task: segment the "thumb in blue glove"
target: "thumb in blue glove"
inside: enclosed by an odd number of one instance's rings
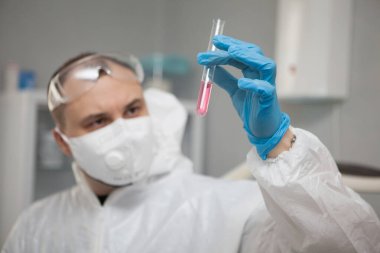
[[[269,152],[279,143],[289,127],[290,123],[290,119],[288,115],[282,112],[278,103],[275,86],[275,78],[276,72],[275,63],[270,59],[264,56],[261,49],[255,45],[241,41],[235,39],[224,35],[214,36],[214,45],[220,50],[212,52],[204,52],[198,54],[198,63],[202,65],[212,66],[216,65],[214,76],[214,82],[228,93],[237,112],[243,123],[244,128],[247,133],[249,141],[255,146],[260,157],[265,160]],[[237,68],[242,71],[244,78],[237,79],[229,73],[223,68],[217,65],[229,65]]]

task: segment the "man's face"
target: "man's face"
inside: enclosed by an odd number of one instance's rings
[[[64,132],[67,137],[77,137],[106,126],[119,118],[128,119],[148,115],[147,107],[143,95],[143,91],[139,82],[133,78],[135,76],[133,72],[126,68],[117,65],[115,66],[120,71],[124,72],[125,76],[131,76],[131,80],[120,80],[104,74],[97,82],[95,86],[71,102],[65,105],[64,112],[65,127]],[[77,87],[84,80],[69,80],[65,84],[66,88]]]

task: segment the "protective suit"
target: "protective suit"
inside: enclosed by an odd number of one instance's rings
[[[317,138],[302,129],[292,129],[297,136],[297,140],[291,149],[283,153],[275,159],[262,160],[254,149],[249,152],[247,162],[257,181],[224,181],[194,174],[191,162],[181,154],[180,145],[186,118],[185,110],[173,96],[156,90],[148,90],[145,94],[151,116],[154,123],[156,137],[161,146],[160,152],[153,163],[148,181],[121,188],[113,192],[102,206],[87,185],[81,171],[74,164],[73,168],[78,184],[72,188],[37,202],[22,214],[5,244],[2,253],[17,252],[140,252],[187,252],[192,253],[229,252],[380,252],[380,223],[371,207],[354,192],[342,184],[341,177],[329,152]]]

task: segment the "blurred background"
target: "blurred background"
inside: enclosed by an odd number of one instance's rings
[[[48,132],[53,126],[44,103],[47,82],[55,69],[67,59],[81,52],[90,51],[132,53],[142,59],[148,69],[159,55],[164,60],[173,60],[178,69],[169,64],[163,71],[163,77],[171,83],[172,92],[187,104],[189,112],[197,97],[202,68],[196,64],[196,54],[207,49],[212,18],[219,17],[226,21],[224,34],[258,44],[269,57],[278,59],[286,57],[278,49],[285,44],[286,37],[280,30],[279,18],[290,14],[298,16],[288,9],[280,10],[280,0],[115,0],[101,1],[97,0],[67,1],[47,0],[0,0],[0,69],[1,75],[0,92],[1,134],[0,157],[2,161],[0,169],[0,205],[14,205],[14,210],[22,209],[30,202],[72,184],[73,180],[68,161],[54,151],[54,143]],[[293,126],[306,129],[316,134],[329,149],[336,160],[380,168],[380,98],[380,0],[334,0],[334,5],[330,10],[328,1],[318,1],[324,4],[315,13],[306,8],[301,19],[292,24],[307,23],[308,17],[318,17],[321,23],[310,22],[326,35],[318,37],[299,28],[297,37],[314,38],[300,54],[292,45],[289,50],[300,58],[310,52],[317,55],[319,60],[313,61],[313,56],[302,62],[315,63],[304,74],[311,82],[320,83],[321,70],[326,70],[326,85],[339,84],[337,96],[329,96],[330,85],[323,91],[325,95],[312,97],[313,88],[308,88],[309,94],[281,97],[282,110],[290,114]],[[219,177],[244,161],[250,147],[240,122],[226,94],[218,88],[214,88],[207,117],[202,118],[192,115],[189,121],[189,133],[185,136],[190,157],[196,157],[199,171],[208,175]],[[6,230],[14,221],[15,211],[0,209],[0,226]],[[16,92],[3,81],[10,80],[15,69],[23,75]],[[375,194],[364,195],[375,206],[380,207],[379,200]],[[34,178],[32,183],[26,179],[22,181],[12,180],[19,177]],[[15,167],[28,168],[34,172],[12,169]],[[194,144],[202,154],[195,154]],[[298,0],[298,2],[314,2],[310,0]],[[300,48],[304,39],[297,42]],[[147,74],[149,79],[152,75],[150,69]],[[13,196],[21,196],[19,201]]]

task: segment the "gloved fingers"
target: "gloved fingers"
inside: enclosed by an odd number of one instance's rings
[[[218,50],[220,51],[215,51],[203,52],[198,54],[197,59],[199,64],[208,66],[221,65],[229,65],[237,68],[241,70],[244,76],[245,77],[253,79],[260,79],[260,72],[254,69],[249,68],[248,66],[240,62],[233,59],[234,58],[227,53],[229,52],[222,51]]]
[[[224,35],[218,35],[213,37],[213,44],[219,49],[226,51],[228,51],[230,46],[241,46],[253,50],[257,53],[263,55],[261,48],[254,44],[253,44],[239,40],[236,39],[232,37]]]
[[[245,78],[256,79],[261,79],[261,73],[258,71],[254,69],[251,69],[247,67],[243,70],[242,71],[243,75]]]
[[[257,79],[241,78],[238,81],[238,87],[243,90],[251,92],[254,94],[258,95],[262,100],[271,99],[275,94],[275,87],[266,81]]]
[[[213,81],[220,87],[226,91],[230,96],[233,96],[238,89],[237,80],[237,79],[222,67],[218,66],[215,67],[214,77]]]
[[[211,66],[218,65],[230,65],[237,68],[242,70],[246,68],[247,68],[247,66],[240,62],[235,60],[235,59],[228,54],[228,52],[218,50],[220,51],[211,51],[198,53],[197,58],[198,63],[201,65]]]
[[[273,85],[275,80],[276,70],[276,65],[273,60],[255,52],[256,51],[245,47],[237,46],[230,46],[228,52],[235,60],[247,65],[250,69],[254,69],[260,72],[261,76],[260,80],[261,79],[267,81]]]

